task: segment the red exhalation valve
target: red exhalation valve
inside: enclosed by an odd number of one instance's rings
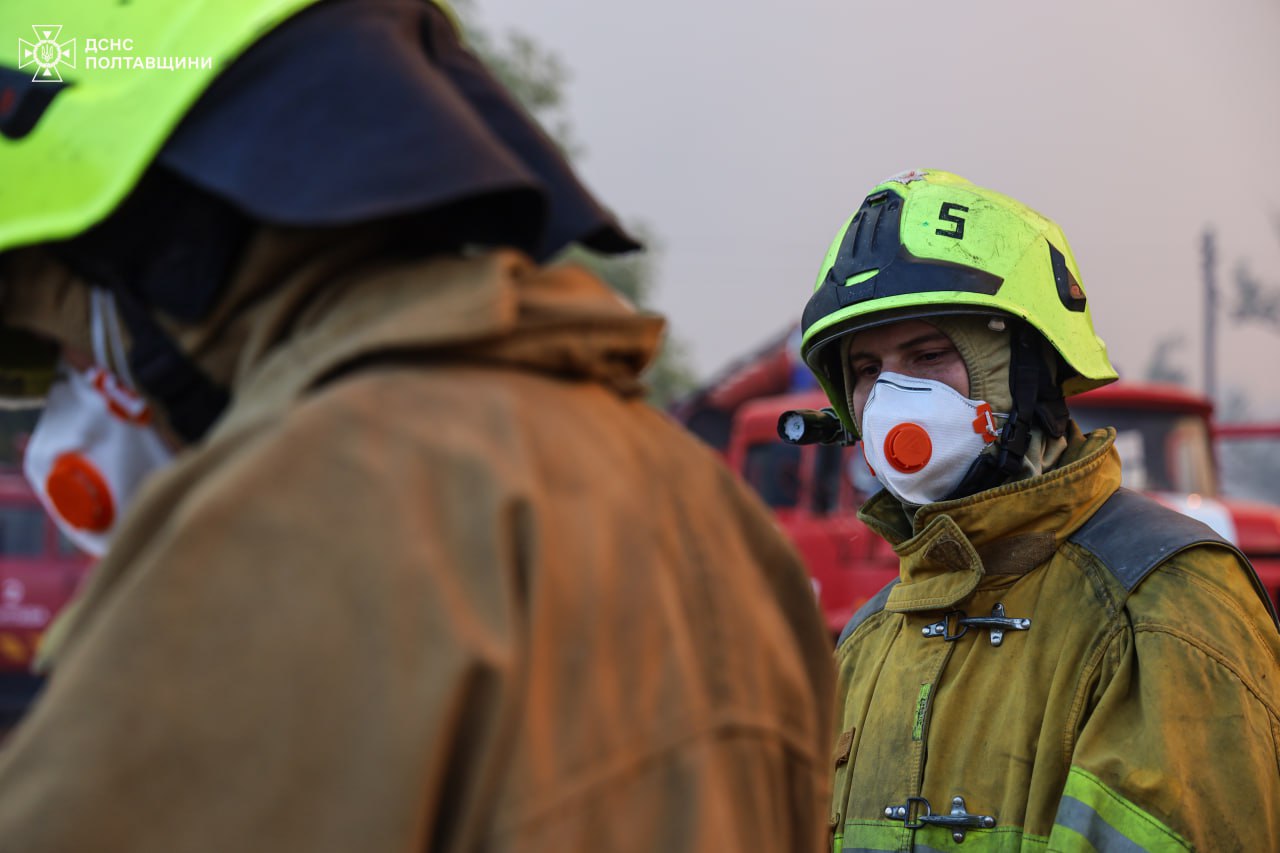
[[[78,529],[99,533],[107,531],[114,521],[114,504],[108,484],[99,470],[86,458],[76,453],[66,453],[55,460],[49,473],[46,485],[48,496],[58,513],[70,524]]]
[[[915,473],[923,469],[930,460],[932,452],[931,441],[927,432],[924,428],[914,423],[907,422],[896,425],[890,430],[885,439],[884,450],[886,459],[891,466],[903,473]]]

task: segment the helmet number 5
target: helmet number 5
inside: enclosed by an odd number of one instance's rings
[[[965,218],[956,215],[956,211],[967,213],[969,208],[962,205],[950,202],[944,202],[941,206],[938,216],[940,220],[951,223],[955,226],[953,230],[936,229],[935,234],[962,240],[964,234]]]

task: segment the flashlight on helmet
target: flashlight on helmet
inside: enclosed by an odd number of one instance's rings
[[[805,409],[789,410],[782,413],[779,418],[777,428],[779,437],[785,442],[796,445],[819,444],[827,445],[852,443],[850,437],[832,407],[819,410]]]

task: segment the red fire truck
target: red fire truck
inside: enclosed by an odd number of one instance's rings
[[[39,687],[39,679],[29,671],[38,642],[55,614],[70,598],[90,568],[91,560],[60,535],[20,471],[0,470],[0,739],[26,708]]]
[[[800,377],[781,338],[729,370],[723,377],[675,406],[672,412],[695,432],[724,453],[728,463],[762,496],[805,559],[829,630],[838,634],[855,609],[898,574],[897,559],[890,547],[856,519],[856,508],[879,488],[857,446],[789,445],[777,439],[778,416],[788,409],[820,409],[829,403],[819,390],[777,394]],[[1122,381],[1069,399],[1072,416],[1084,431],[1114,425],[1122,458],[1125,484],[1207,524],[1247,553],[1272,596],[1280,605],[1280,505],[1223,497],[1213,443],[1212,408],[1206,399],[1179,387]]]

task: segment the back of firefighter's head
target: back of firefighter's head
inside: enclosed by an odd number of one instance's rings
[[[96,534],[110,529],[120,492],[167,454],[165,444],[195,443],[207,433],[235,392],[236,353],[271,297],[324,279],[368,260],[428,257],[468,247],[513,247],[542,260],[573,241],[606,253],[637,247],[578,180],[558,148],[465,46],[442,0],[206,0],[167,4],[48,0],[40,17],[61,24],[33,27],[24,4],[0,4],[0,32],[20,34],[17,52],[0,58],[0,395],[46,406],[27,450],[28,473],[44,495]],[[290,324],[269,324],[272,345],[287,336]],[[157,422],[165,428],[166,443],[153,434]],[[82,444],[73,461],[62,451]]]
[[[917,169],[897,175],[874,187],[832,242],[803,315],[801,352],[849,432],[862,438],[864,451],[881,481],[908,504],[963,497],[1026,474],[1028,454],[1037,451],[1036,441],[1061,438],[1068,418],[1064,398],[1115,380],[1103,343],[1094,332],[1080,275],[1064,235],[1055,223],[1017,201],[944,171]],[[959,370],[944,371],[948,357]]]
[[[21,327],[86,352],[93,338],[90,288],[109,293],[135,377],[184,442],[201,437],[226,402],[227,389],[185,354],[173,330],[208,323],[243,265],[264,239],[276,238],[296,255],[360,234],[395,234],[397,252],[432,254],[468,245],[513,247],[543,259],[574,240],[606,253],[636,248],[609,213],[581,185],[558,149],[466,47],[444,3],[416,0],[201,0],[179,4],[110,4],[89,0],[49,0],[41,15],[61,25],[32,28],[22,4],[0,4],[0,31],[23,34],[17,56],[0,56],[0,274],[7,280],[0,324]],[[9,385],[36,392],[52,366],[35,369],[42,351],[32,347],[7,370]]]

